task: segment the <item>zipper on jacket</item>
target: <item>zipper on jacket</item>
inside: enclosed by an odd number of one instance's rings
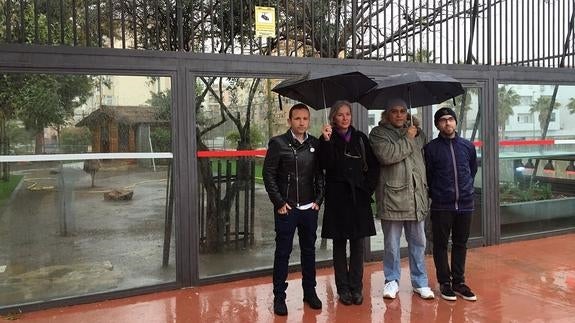
[[[298,162],[297,149],[294,147],[292,147],[293,153],[294,153],[295,165],[296,186],[296,206],[298,207],[300,206],[299,199],[299,179]]]
[[[453,147],[453,141],[451,140],[449,141],[450,151],[452,156],[454,175],[455,195],[455,209],[458,210],[459,191],[458,186],[458,175],[456,163],[456,159]]]
[[[287,184],[286,193],[285,197],[286,195],[286,200],[289,200],[289,190],[291,178],[291,174],[288,173],[287,180]]]

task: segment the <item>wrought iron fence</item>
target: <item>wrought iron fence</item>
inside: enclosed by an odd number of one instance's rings
[[[3,0],[0,10],[0,42],[53,45],[157,50],[250,55],[329,57],[452,64],[520,65],[550,67],[574,66],[575,49],[573,33],[575,1],[570,0],[313,0],[36,0]],[[255,37],[255,6],[274,7],[276,16],[276,37]]]

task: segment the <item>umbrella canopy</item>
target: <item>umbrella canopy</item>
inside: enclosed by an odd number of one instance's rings
[[[285,80],[275,86],[272,90],[281,95],[298,101],[308,105],[316,109],[321,109],[329,107],[338,100],[347,100],[351,102],[356,102],[361,95],[377,85],[377,83],[365,75],[359,72],[354,72],[339,74],[313,73],[311,72],[303,76]]]
[[[383,109],[388,101],[395,98],[401,98],[411,107],[425,106],[440,103],[464,93],[464,90],[460,82],[455,79],[441,73],[425,72],[409,72],[389,76],[378,81],[378,85],[360,98],[358,102],[368,109]]]

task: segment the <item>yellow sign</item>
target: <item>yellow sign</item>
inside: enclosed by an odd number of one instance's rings
[[[271,7],[267,7],[255,6],[255,36],[264,38],[267,37],[275,37],[276,35],[275,10],[275,8]]]

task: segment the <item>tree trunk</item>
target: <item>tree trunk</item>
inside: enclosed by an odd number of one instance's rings
[[[3,117],[0,123],[0,154],[3,155],[9,155],[9,139],[7,135],[7,123],[6,121]],[[10,180],[9,179],[9,164],[6,162],[2,163],[1,164],[1,180],[6,181]]]
[[[219,216],[218,211],[218,206],[220,198],[217,193],[216,185],[212,173],[210,160],[206,158],[198,158],[198,173],[199,173],[201,189],[204,189],[206,194],[205,215],[205,239],[200,241],[200,251],[209,253],[219,251],[219,245],[218,240],[219,235],[218,228],[218,220]],[[207,146],[202,142],[200,138],[197,138],[197,143],[198,151],[202,151],[209,150]]]
[[[202,186],[206,193],[205,225],[206,227],[205,235],[206,235],[204,240],[200,242],[200,250],[203,252],[215,252],[219,250],[218,235],[219,237],[218,222],[219,215],[217,206],[219,203],[220,197],[218,196],[214,179],[212,174],[210,161],[206,158],[198,158],[198,169]]]
[[[44,132],[42,128],[35,136],[35,154],[42,154],[44,151]]]
[[[95,182],[95,178],[96,170],[92,170],[90,173],[91,179],[91,187],[93,188],[95,187],[94,180]]]

